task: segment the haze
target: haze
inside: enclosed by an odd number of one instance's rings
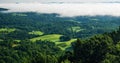
[[[77,16],[83,16],[88,15],[92,16],[99,15],[109,15],[116,16],[120,16],[120,4],[118,3],[81,3],[77,4],[71,3],[67,4],[69,3],[57,4],[59,3],[51,4],[35,3],[22,3],[18,4],[12,3],[2,3],[1,5],[0,3],[0,8],[6,8],[11,9],[7,12],[31,12],[46,13],[57,13],[61,15],[62,16],[70,16],[68,17]]]
[[[0,0],[0,3],[17,3],[15,2],[23,3],[27,3],[40,2],[38,3],[45,2],[120,2],[120,0]]]

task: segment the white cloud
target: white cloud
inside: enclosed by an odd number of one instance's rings
[[[24,3],[37,2],[117,2],[115,1],[120,2],[120,0],[0,0],[0,3],[16,3],[17,2]]]
[[[66,4],[48,4],[34,3],[28,3],[30,4],[26,3],[28,4],[24,3],[20,3],[22,4],[0,4],[0,7],[2,7],[10,9],[9,12],[29,12],[34,11],[32,12],[47,13],[57,13],[62,15],[60,16],[74,16],[89,15],[93,16],[96,15],[107,15],[120,16],[120,4],[118,3],[90,3],[76,4],[71,4],[73,3],[69,4],[65,3]]]

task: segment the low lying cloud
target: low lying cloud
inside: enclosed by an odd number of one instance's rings
[[[34,3],[22,3],[18,4],[0,4],[0,7],[5,8],[11,9],[7,12],[32,12],[47,13],[57,13],[61,15],[62,16],[71,16],[69,17],[74,16],[81,16],[88,15],[92,16],[97,15],[109,15],[116,16],[120,16],[120,4],[118,3],[88,3],[74,4],[70,3],[70,4],[65,3],[63,4],[56,4],[58,3],[54,4],[50,4]]]

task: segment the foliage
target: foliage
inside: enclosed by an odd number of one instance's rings
[[[8,40],[4,41],[1,41],[0,44],[0,52],[1,50],[0,55],[0,62],[3,63],[9,63],[7,62],[12,63],[43,63],[47,62],[52,63],[57,63],[58,61],[58,52],[60,53],[61,51],[55,44],[47,41],[38,41],[35,43],[33,43],[27,40],[19,42],[20,43],[16,42],[12,41],[14,40]],[[15,43],[17,46],[12,47]],[[18,44],[20,45],[17,45]]]
[[[120,17],[108,16],[86,16],[66,17],[59,17],[59,14],[51,13],[53,14],[44,14],[31,12],[19,13],[18,12],[14,13],[4,13],[0,12],[0,63],[63,63],[61,62],[69,63],[120,63],[120,59],[119,61],[120,55],[120,28],[117,27],[120,25]],[[76,38],[82,38],[77,40],[76,42]],[[113,30],[117,28],[119,29],[114,31]],[[105,34],[100,34],[103,33]]]
[[[107,33],[93,36],[93,37],[83,40],[79,39],[78,38],[76,42],[72,43],[73,51],[74,52],[71,52],[73,56],[69,58],[74,58],[68,61],[71,61],[75,63],[118,63],[120,62],[119,57],[120,59],[120,53],[119,55],[120,51],[120,42],[113,41],[116,39],[114,38],[118,38],[118,37],[120,33],[120,32],[117,32],[118,35],[113,37],[110,35],[114,35],[114,32],[110,32],[112,33]],[[116,30],[119,31],[120,31],[120,29]],[[118,41],[120,41],[119,39]]]

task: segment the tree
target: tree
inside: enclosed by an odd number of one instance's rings
[[[113,42],[112,40],[109,36],[105,35],[99,35],[95,36],[89,39],[82,42],[79,40],[78,39],[73,48],[74,52],[74,55],[76,59],[76,61],[84,63],[98,63],[102,61],[105,57],[106,53],[109,52],[110,48],[109,50],[110,45],[111,47]]]
[[[74,58],[76,62],[77,63],[81,61],[81,57],[78,55],[81,55],[82,50],[83,48],[82,49],[83,44],[81,39],[77,39],[77,41],[76,42],[72,44],[73,50]],[[80,53],[80,51],[81,51],[81,52]]]
[[[63,35],[63,36],[60,37],[60,41],[62,42],[65,41],[69,41],[71,38],[68,36]]]

